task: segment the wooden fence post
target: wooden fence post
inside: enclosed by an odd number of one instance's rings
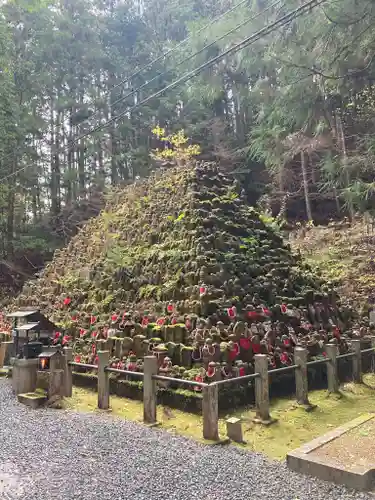
[[[73,349],[70,347],[65,347],[63,351],[64,351],[65,358],[64,375],[64,393],[65,397],[72,397],[72,367],[69,363],[72,361],[73,357]]]
[[[214,384],[211,384],[204,387],[203,388],[202,415],[203,413],[203,438],[209,440],[217,441],[219,439],[218,426],[218,386]]]
[[[371,368],[370,368],[374,373],[375,371],[375,336],[371,336],[371,347],[372,349],[373,347],[374,351],[371,355]]]
[[[361,383],[362,381],[362,363],[361,344],[361,340],[359,339],[353,339],[351,342],[351,348],[352,350],[355,354],[352,359],[353,380],[357,383]]]
[[[152,377],[158,373],[158,367],[157,358],[154,356],[144,356],[144,368],[143,391],[144,418],[143,416],[144,423],[151,424],[155,424],[157,421],[157,386],[156,382]]]
[[[98,408],[104,410],[109,410],[109,374],[106,370],[106,368],[109,364],[110,355],[109,351],[98,351]]]
[[[296,347],[294,351],[294,356],[295,364],[299,366],[295,369],[296,392],[296,399],[299,404],[304,405],[311,406],[308,397],[308,384],[307,363],[308,353],[307,349],[300,347]]]
[[[333,344],[327,344],[325,347],[327,355],[328,355],[329,359],[327,362],[327,368],[328,390],[331,393],[337,393],[339,390],[339,382],[337,364],[337,346]]]
[[[255,364],[255,372],[260,374],[255,379],[255,392],[256,414],[254,421],[258,423],[268,424],[272,422],[269,411],[269,386],[268,363],[268,359],[267,355],[262,354],[258,354],[254,356]]]

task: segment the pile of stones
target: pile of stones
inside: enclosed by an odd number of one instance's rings
[[[254,372],[254,354],[267,354],[270,369],[286,366],[293,364],[293,353],[296,346],[307,347],[310,359],[315,359],[326,355],[325,347],[328,342],[337,345],[338,354],[343,354],[348,351],[351,338],[364,338],[372,334],[370,325],[354,327],[350,334],[343,332],[344,324],[340,314],[326,303],[316,301],[304,309],[282,304],[269,308],[255,300],[240,312],[233,306],[225,310],[221,310],[205,319],[194,315],[178,316],[172,303],[168,305],[168,311],[164,316],[156,317],[150,314],[143,315],[127,313],[113,315],[110,327],[100,330],[80,330],[80,334],[73,341],[76,362],[97,364],[97,350],[109,350],[111,354],[111,364],[113,368],[135,371],[143,371],[143,356],[154,355],[158,358],[159,373],[171,377],[208,382],[225,378],[240,377]]]
[[[181,169],[175,169],[157,174],[142,183],[136,184],[114,195],[103,214],[87,223],[65,249],[57,251],[52,262],[46,267],[39,279],[27,283],[16,301],[17,306],[40,306],[44,313],[66,328],[73,324],[71,312],[79,314],[81,323],[88,322],[92,315],[99,316],[104,325],[109,321],[113,310],[150,310],[157,314],[163,312],[169,302],[173,302],[180,313],[208,317],[220,308],[233,306],[240,307],[251,303],[255,295],[265,304],[287,303],[297,307],[310,303],[315,292],[330,294],[329,286],[323,283],[302,260],[300,256],[294,255],[282,238],[253,208],[248,206],[241,193],[241,186],[234,180],[221,173],[214,164],[201,164]]]
[[[339,307],[339,300],[331,286],[312,272],[299,255],[294,255],[279,233],[252,207],[248,206],[237,181],[220,171],[216,165],[203,163],[164,171],[114,194],[102,214],[85,225],[65,249],[59,251],[38,279],[27,283],[13,306],[37,306],[56,323],[60,325],[63,334],[57,336],[55,342],[74,343],[76,359],[95,362],[99,342],[111,351],[113,366],[141,370],[143,354],[157,353],[161,371],[180,377],[191,377],[195,368],[202,379],[222,377],[251,372],[253,355],[260,352],[269,355],[270,367],[291,363],[294,345],[306,345],[312,356],[324,355],[324,344],[332,339],[342,351],[346,344],[341,333],[348,327],[352,313]]]

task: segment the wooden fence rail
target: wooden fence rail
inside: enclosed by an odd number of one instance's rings
[[[98,351],[98,365],[92,365],[73,362],[71,348],[65,349],[68,367],[65,380],[67,396],[72,394],[72,371],[74,367],[80,367],[98,371],[98,408],[105,410],[110,409],[110,398],[109,373],[116,373],[143,380],[143,419],[146,424],[153,425],[157,424],[157,382],[174,382],[187,387],[199,387],[202,391],[203,439],[218,441],[219,437],[218,423],[219,419],[219,389],[230,384],[238,384],[254,380],[256,413],[255,422],[268,424],[273,421],[270,414],[269,391],[269,377],[286,372],[294,372],[297,402],[302,405],[311,407],[308,396],[308,368],[323,364],[327,365],[327,373],[328,391],[334,393],[339,391],[338,360],[343,359],[352,359],[353,380],[357,383],[362,383],[362,356],[366,354],[374,355],[375,349],[375,336],[371,338],[372,348],[361,350],[361,340],[351,340],[351,351],[342,355],[337,355],[337,345],[329,344],[325,346],[327,357],[318,360],[308,361],[308,350],[301,347],[296,347],[294,353],[295,364],[289,366],[268,370],[268,355],[260,354],[254,356],[255,366],[255,373],[249,375],[217,381],[210,384],[158,375],[158,365],[156,356],[144,356],[144,373],[112,368],[108,366],[110,357],[109,351]]]

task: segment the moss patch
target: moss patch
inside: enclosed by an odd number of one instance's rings
[[[225,438],[225,418],[232,416],[242,417],[243,422],[245,445],[238,445],[242,448],[264,453],[272,458],[280,460],[284,459],[288,451],[292,450],[313,439],[365,413],[375,410],[375,374],[366,374],[364,378],[364,385],[344,384],[339,395],[328,395],[326,391],[313,391],[310,395],[311,402],[319,406],[312,412],[307,412],[296,404],[294,400],[288,399],[275,400],[271,406],[271,415],[279,420],[270,427],[265,427],[254,424],[252,420],[254,413],[253,409],[238,411],[227,415],[223,415],[219,422],[219,429],[221,437]],[[158,410],[158,419],[163,429],[169,432],[173,432],[202,441],[202,420],[201,416],[170,409],[159,405]],[[133,421],[142,422],[143,408],[142,402],[111,396],[111,407],[114,415]],[[96,411],[97,399],[97,394],[85,389],[75,388],[72,398],[66,400],[66,408],[77,411]]]
[[[44,395],[39,392],[35,392],[33,393],[29,393],[21,394],[20,396],[24,397],[22,398],[33,399],[40,399],[45,398],[45,395]]]
[[[109,325],[112,311],[164,312],[171,301],[179,314],[194,314],[208,316],[235,303],[238,309],[251,303],[254,296],[258,296],[266,304],[284,303],[298,305],[306,303],[306,293],[327,291],[324,284],[290,249],[272,227],[263,223],[258,213],[241,197],[239,184],[211,164],[193,165],[158,173],[143,182],[135,184],[115,194],[101,214],[87,223],[65,248],[55,254],[53,261],[47,266],[38,280],[27,282],[13,306],[37,305],[52,319],[66,329],[77,329],[77,322],[72,320],[72,311],[78,317],[79,327],[89,328],[92,313],[96,318],[95,326]],[[207,290],[202,301],[199,288],[204,284]],[[71,301],[64,306],[67,297]]]
[[[375,281],[374,247],[375,233],[363,220],[357,220],[350,227],[346,224],[334,224],[327,226],[319,226],[311,228],[304,233],[297,232],[292,240],[292,247],[296,250],[300,251],[306,262],[325,280],[338,287],[338,291],[341,297],[350,303],[366,312],[369,298],[373,293]]]
[[[252,412],[236,412],[236,416],[241,416],[245,419],[244,430],[244,438],[248,443],[246,447],[265,454],[275,459],[284,459],[287,452],[299,447],[305,443],[365,413],[375,409],[375,376],[367,373],[364,377],[365,385],[343,384],[339,395],[328,395],[327,391],[312,391],[309,396],[311,403],[316,404],[317,408],[311,412],[307,412],[290,399],[281,399],[274,402],[271,407],[271,415],[279,421],[270,427],[261,427],[251,423]]]
[[[193,438],[201,438],[202,434],[202,424],[200,416],[164,407],[158,404],[158,420],[163,428],[166,430],[174,431]],[[115,396],[111,396],[110,401],[111,404],[112,414],[128,420],[139,422],[143,422],[143,402],[132,400]],[[74,387],[73,396],[65,400],[65,404],[66,408],[71,410],[87,412],[97,411],[97,393],[86,389]]]

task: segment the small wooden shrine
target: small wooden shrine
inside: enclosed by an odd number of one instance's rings
[[[14,347],[13,356],[17,357],[25,354],[24,349],[25,345],[32,341],[37,341],[44,345],[49,345],[58,327],[47,318],[38,309],[32,308],[34,309],[22,309],[6,315],[13,320],[13,327],[12,332],[14,343]]]

